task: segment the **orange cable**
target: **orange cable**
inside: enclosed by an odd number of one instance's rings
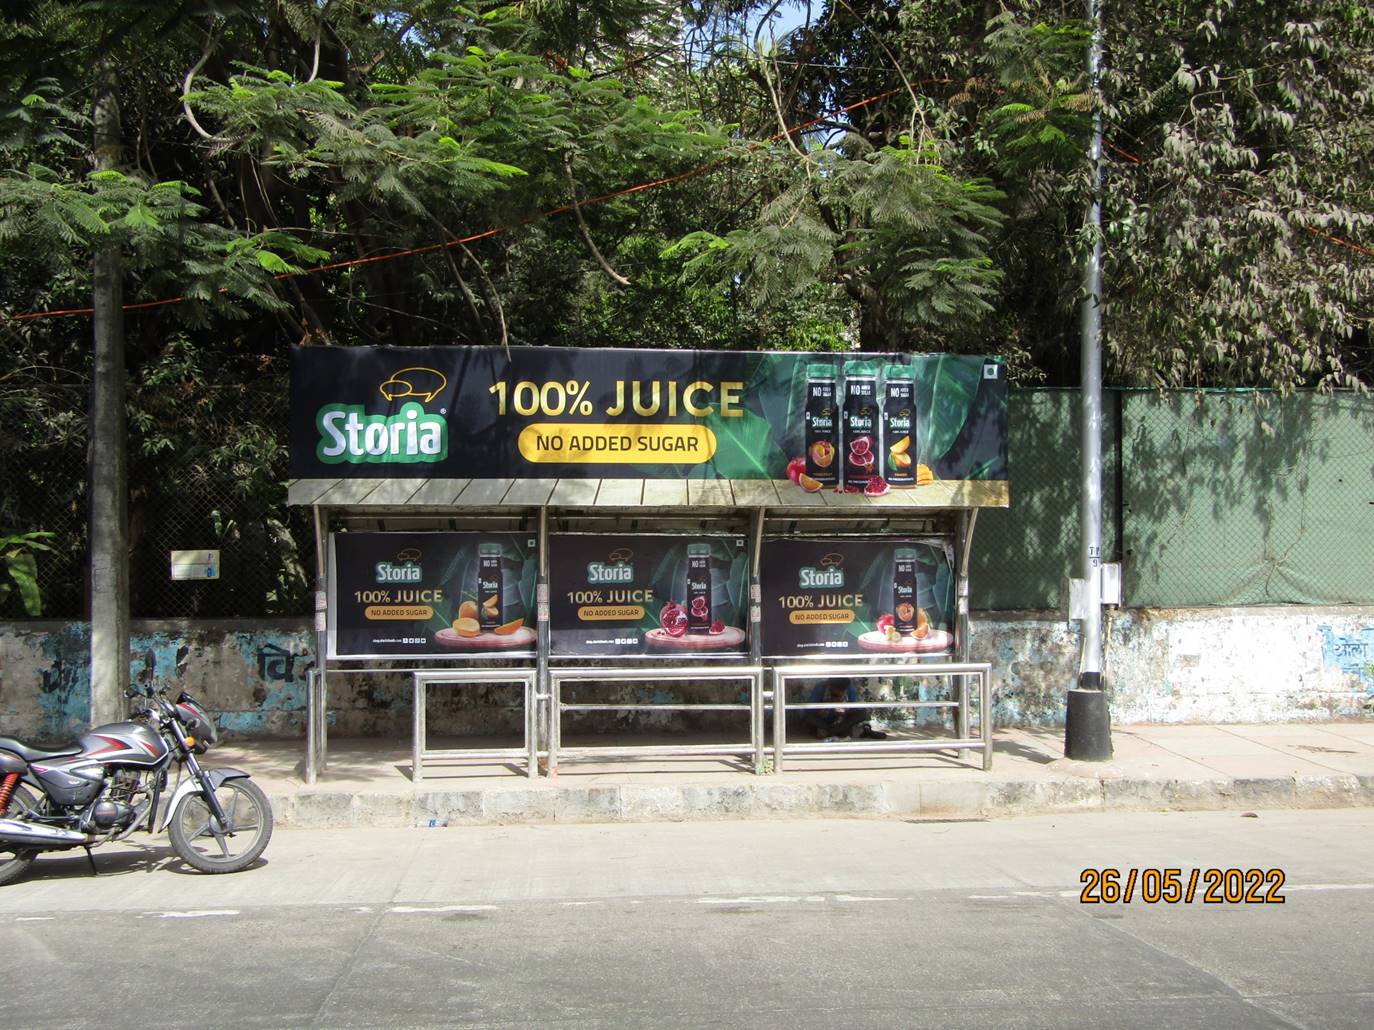
[[[1307,231],[1315,235],[1320,236],[1337,244],[1348,248],[1354,250],[1367,256],[1374,257],[1374,251],[1354,243],[1345,240],[1310,226],[1303,226]]]

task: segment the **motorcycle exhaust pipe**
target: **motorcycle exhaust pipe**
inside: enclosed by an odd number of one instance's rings
[[[0,845],[25,848],[58,848],[84,845],[90,840],[89,836],[83,833],[6,818],[0,820]]]

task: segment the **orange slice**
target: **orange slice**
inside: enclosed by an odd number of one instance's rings
[[[798,483],[808,492],[816,492],[822,489],[824,484],[817,480],[803,473],[798,477]]]
[[[480,632],[480,626],[477,620],[471,617],[460,617],[453,623],[453,629],[458,635],[466,637],[476,637]]]
[[[493,632],[499,635],[507,635],[512,634],[523,626],[523,618],[517,618],[498,627]]]

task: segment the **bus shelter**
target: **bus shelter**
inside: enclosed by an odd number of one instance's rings
[[[309,684],[306,778],[312,782],[327,765],[329,683],[340,676],[398,673],[412,677],[414,775],[419,780],[427,762],[496,757],[520,762],[527,776],[587,757],[735,755],[758,773],[803,753],[895,753],[966,748],[991,764],[990,668],[968,650],[968,567],[978,510],[1008,505],[1005,367],[1001,359],[945,355],[454,348],[297,348],[292,354],[291,503],[312,508],[316,533],[316,667]],[[939,686],[910,697],[847,701],[846,709],[931,709],[952,715],[953,735],[930,739],[789,740],[788,725],[833,707],[814,695],[818,682],[892,677]],[[432,692],[494,681],[520,690],[523,730],[521,746],[495,750],[430,748],[427,711]],[[678,712],[709,714],[739,727],[737,739],[713,743],[563,744],[569,717]],[[613,697],[587,701],[579,692],[584,684],[620,685]],[[695,700],[678,699],[677,684],[692,684]]]

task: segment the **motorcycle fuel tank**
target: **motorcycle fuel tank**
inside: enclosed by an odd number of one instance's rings
[[[99,726],[82,735],[78,740],[82,750],[79,759],[94,759],[105,764],[155,767],[165,759],[169,752],[167,745],[159,734],[142,723],[127,721]]]

